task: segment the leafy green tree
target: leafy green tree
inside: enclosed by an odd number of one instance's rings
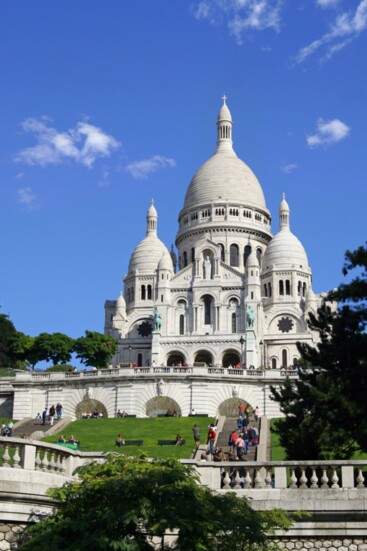
[[[98,332],[86,331],[84,337],[81,337],[76,340],[74,346],[74,350],[82,363],[88,366],[94,366],[98,368],[103,368],[107,367],[117,348],[117,342],[111,337]]]
[[[35,339],[21,332],[16,332],[16,334],[11,338],[10,343],[10,350],[11,354],[17,361],[30,364],[34,370],[34,365],[37,363],[38,359],[34,352],[34,345]]]
[[[70,361],[74,344],[74,340],[70,337],[61,333],[56,333],[50,334],[46,333],[42,333],[36,337],[32,348],[35,357],[40,361],[44,360],[47,361],[52,361],[53,365],[57,365],[59,363],[66,363]]]
[[[15,360],[12,354],[10,349],[11,339],[15,336],[17,332],[15,327],[13,323],[6,314],[0,314],[0,367],[15,367]]]
[[[320,340],[316,347],[305,344],[297,344],[303,360],[299,368],[299,380],[294,383],[288,380],[281,389],[272,388],[273,399],[279,402],[281,411],[285,414],[285,419],[278,421],[275,430],[280,435],[280,442],[286,449],[288,459],[349,458],[357,451],[367,451],[367,321],[367,248],[362,246],[356,250],[346,252],[343,272],[346,276],[352,271],[358,273],[351,281],[342,284],[335,290],[329,293],[316,315],[311,315],[308,324],[311,329],[318,332]],[[330,301],[338,301],[338,309],[331,308]]]
[[[67,483],[64,487],[51,490],[51,495],[59,501],[58,511],[47,519],[33,526],[29,531],[30,539],[20,546],[21,551],[38,551],[45,548],[72,551],[152,551],[158,548],[179,551],[265,551],[272,548],[268,536],[278,528],[287,529],[291,523],[284,511],[276,510],[259,513],[252,509],[244,498],[237,498],[232,492],[220,495],[200,485],[192,467],[172,459],[147,461],[143,458],[114,457],[110,456],[104,464],[90,464],[79,469],[79,481]],[[175,542],[170,538],[169,534],[175,534]]]

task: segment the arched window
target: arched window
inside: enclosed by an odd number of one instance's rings
[[[282,368],[287,368],[288,363],[287,358],[287,351],[288,350],[284,349],[282,351]]]
[[[244,256],[243,263],[244,261],[244,266],[246,265],[247,261],[248,258],[251,253],[251,247],[250,245],[246,245],[244,249]]]
[[[264,284],[263,286],[264,292],[264,296],[267,297],[268,295],[268,291],[267,284]]]
[[[268,296],[271,297],[272,297],[272,285],[270,281],[268,284]]]
[[[233,333],[237,333],[237,320],[236,313],[232,313],[231,318],[231,332]]]
[[[284,284],[283,280],[279,280],[279,295],[284,295]]]
[[[306,295],[306,283],[303,283],[303,287],[302,292],[303,297],[307,296]]]
[[[180,335],[184,335],[184,319],[185,319],[183,314],[181,314],[179,318],[179,333]]]
[[[213,300],[211,296],[209,295],[204,295],[203,299],[204,307],[204,324],[207,325],[211,325],[212,323],[212,304]]]
[[[131,301],[134,301],[134,288],[131,288]]]
[[[298,281],[297,290],[298,297],[299,296],[301,296],[302,285],[301,281]]]
[[[142,285],[141,288],[141,300],[145,300],[146,298],[146,290],[145,285]]]
[[[271,363],[272,369],[276,369],[277,367],[277,362],[276,358],[272,358]]]
[[[230,265],[233,266],[239,266],[239,250],[238,245],[234,244],[233,243],[230,247]]]
[[[261,267],[262,261],[262,251],[259,247],[256,252],[258,261],[259,262],[259,266]]]
[[[286,280],[285,283],[286,291],[286,295],[291,295],[290,280]]]
[[[221,261],[223,261],[224,263],[225,259],[225,249],[223,244],[220,244],[221,256]]]
[[[195,258],[195,248],[193,248],[195,247],[191,248],[191,262],[194,262]]]
[[[137,356],[137,363],[138,367],[142,367],[143,363],[143,358],[142,353],[138,353]]]
[[[147,287],[147,296],[148,300],[152,300],[152,287],[153,286],[149,285]]]
[[[127,289],[127,297],[129,303],[131,299],[130,294],[130,289]]]
[[[188,264],[187,253],[185,250],[183,253],[183,267],[186,267]]]

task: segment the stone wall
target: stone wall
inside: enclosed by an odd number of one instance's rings
[[[275,540],[280,549],[284,549],[286,551],[361,551],[367,551],[367,538],[356,539],[358,538],[333,539],[332,537],[326,539],[316,538],[304,538],[300,537],[298,538],[283,538]]]
[[[18,548],[18,544],[21,542],[24,530],[26,525],[22,524],[8,522],[0,524],[0,551],[4,551],[13,550]]]

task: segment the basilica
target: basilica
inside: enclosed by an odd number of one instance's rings
[[[123,279],[124,289],[117,300],[107,300],[105,304],[105,333],[117,339],[118,350],[113,360],[113,367],[133,365],[138,368],[148,366],[166,367],[175,366],[235,370],[290,370],[299,358],[296,342],[314,343],[316,338],[307,326],[308,314],[320,306],[321,298],[312,291],[312,273],[304,247],[291,230],[290,208],[283,193],[278,212],[279,225],[277,233],[272,233],[271,218],[260,183],[251,169],[234,152],[232,138],[232,117],[224,97],[217,119],[217,144],[215,152],[195,173],[188,187],[182,209],[178,216],[178,228],[175,245],[170,252],[158,236],[158,214],[153,199],[146,214],[146,234],[131,254],[127,274]]]

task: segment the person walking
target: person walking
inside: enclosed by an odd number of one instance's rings
[[[44,426],[46,425],[47,413],[47,408],[46,406],[42,414],[42,425]]]
[[[62,416],[62,405],[59,401],[56,406],[56,410],[57,420],[61,420]]]
[[[53,404],[50,408],[49,413],[50,426],[53,426],[56,410],[54,405]]]
[[[210,453],[214,457],[215,449],[216,432],[212,426],[210,426],[208,432],[209,454]]]
[[[192,427],[194,441],[195,449],[195,453],[198,449],[200,445],[200,430],[197,424],[195,424],[193,428]]]

